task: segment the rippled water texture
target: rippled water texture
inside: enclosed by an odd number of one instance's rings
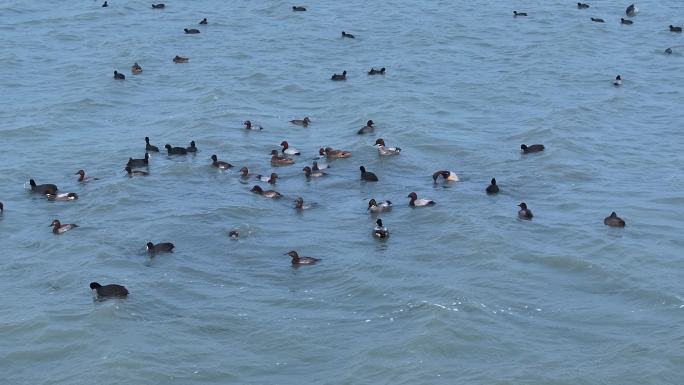
[[[306,2],[307,12],[295,13],[288,2],[166,1],[167,9],[154,11],[147,2],[111,0],[107,9],[98,1],[63,2],[0,1],[0,79],[0,199],[6,206],[0,217],[0,372],[6,384],[568,384],[680,384],[684,373],[682,222],[684,195],[682,137],[683,35],[668,32],[668,24],[681,25],[684,2],[644,2],[632,26],[619,25],[627,3],[599,2],[579,11],[574,1],[474,2]],[[282,200],[272,201],[248,192],[254,183],[210,167],[210,155],[258,173],[278,172]],[[148,177],[128,178],[123,170],[128,157],[143,157],[145,135],[157,146],[197,143],[199,154],[181,158],[152,153]],[[352,158],[333,161],[327,177],[307,182],[301,170],[324,145],[352,151]],[[395,210],[380,216],[393,235],[384,243],[370,236],[376,217],[366,212],[368,198],[393,200]],[[80,194],[77,202],[49,202],[26,191],[29,178]],[[294,166],[271,168],[268,155],[283,139],[303,152]],[[125,300],[94,301],[89,282],[124,284],[132,294]],[[293,269],[285,253],[291,249],[323,259],[318,265]],[[149,259],[143,248],[146,242],[175,242],[175,252]],[[372,145],[377,137],[403,149],[401,156],[381,159]],[[432,184],[431,173],[443,169],[456,171],[461,182]],[[407,193],[438,201],[433,208],[409,209]],[[601,221],[614,210],[628,222],[625,229],[606,228]],[[81,226],[58,237],[48,226],[54,218]],[[536,215],[531,222],[516,219],[516,204],[525,201]],[[545,143],[545,152],[521,157],[520,144]],[[379,175],[380,183],[359,182],[359,165]],[[293,209],[296,196],[318,205],[302,214]],[[74,174],[80,168],[101,180],[79,185]],[[369,119],[376,121],[376,134],[360,136],[355,133]],[[483,192],[493,176],[503,191],[493,198]],[[264,127],[263,132],[246,132],[241,125],[247,118]],[[287,123],[306,115],[313,121],[307,129]],[[387,67],[386,76],[366,76],[370,67]],[[331,74],[348,71],[347,82],[331,82]],[[188,64],[173,64],[175,54],[190,57]],[[145,69],[139,76],[129,72],[134,61]],[[113,69],[126,74],[126,81],[112,80]],[[528,18],[512,18],[513,9],[529,12]],[[241,231],[237,242],[226,236],[231,228]],[[201,28],[200,35],[185,35],[182,28]],[[611,86],[617,73],[625,79],[621,88]],[[339,37],[342,30],[357,35],[354,40]],[[589,17],[603,17],[607,23],[591,23]]]

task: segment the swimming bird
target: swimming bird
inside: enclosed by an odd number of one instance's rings
[[[136,61],[133,66],[132,64],[131,71],[134,74],[139,74],[142,72],[142,68]]]
[[[487,186],[486,191],[487,194],[492,195],[496,194],[499,192],[499,188],[498,186],[495,178],[492,178],[491,180],[491,184]]]
[[[627,16],[634,17],[632,16],[636,16],[636,14],[638,11],[634,4],[632,4],[628,6],[625,11]]]
[[[258,179],[264,182],[266,182],[270,184],[275,185],[277,181],[278,177],[277,173],[271,173],[270,176],[264,176],[260,175],[259,174]]]
[[[301,11],[306,11],[306,8],[302,6],[292,6],[292,10],[294,11],[303,12]]]
[[[140,159],[129,158],[129,160],[126,165],[132,168],[139,167],[147,167],[149,163],[149,153],[146,152],[144,158]]]
[[[342,38],[350,38],[354,39],[356,37],[352,34],[347,33],[344,31],[342,31]]]
[[[374,123],[372,120],[368,120],[366,125],[357,131],[357,134],[362,135],[360,134],[370,133],[374,131]]]
[[[249,120],[248,120],[243,123],[245,127],[245,129],[250,130],[263,130],[263,128],[259,125],[253,125],[251,121]]]
[[[625,227],[625,221],[619,217],[617,216],[616,212],[612,212],[609,216],[604,219],[604,224],[608,226],[615,227]]]
[[[228,234],[231,240],[237,240],[239,237],[239,232],[236,230],[230,230]]]
[[[312,171],[314,172],[323,170],[329,168],[329,165],[326,163],[319,164],[315,159],[312,164]]]
[[[673,50],[671,48],[667,48],[664,52],[665,54],[669,54],[668,55],[673,53]]]
[[[307,127],[311,121],[310,120],[308,117],[306,117],[302,120],[297,120],[299,119],[291,120],[290,119],[290,123],[295,124],[293,125],[298,125],[302,126]]]
[[[586,3],[584,3],[578,2],[577,4],[577,8],[580,9],[585,9],[590,8],[590,5]]]
[[[291,159],[284,156],[279,155],[277,150],[272,150],[271,155],[271,164],[279,166],[284,165],[290,165],[294,164],[294,160]]]
[[[119,73],[115,70],[114,69],[114,74],[113,78],[116,80],[125,80],[125,75],[121,73]]]
[[[266,190],[264,191],[260,186],[256,185],[251,189],[251,192],[261,195],[265,197],[273,199],[277,199],[282,197],[282,195],[276,191],[272,190]]]
[[[377,182],[378,178],[374,173],[366,171],[365,167],[364,166],[360,166],[359,168],[361,173],[361,180],[372,182]]]
[[[47,194],[53,194],[57,193],[58,189],[56,185],[54,184],[45,184],[37,185],[35,181],[31,178],[29,182],[31,189],[31,191],[37,193],[44,195]]]
[[[282,153],[288,155],[301,155],[300,151],[297,150],[297,149],[289,147],[289,143],[286,141],[282,141],[280,145],[280,146],[284,147],[282,149]]]
[[[545,150],[545,146],[541,144],[535,144],[528,146],[524,144],[522,144],[520,148],[523,154],[527,154],[532,153],[541,152]]]
[[[528,16],[527,13],[517,12],[518,11],[513,11],[514,17],[521,16]]]
[[[106,1],[105,0],[101,7],[108,7],[108,2]]]
[[[57,234],[62,234],[74,228],[79,227],[78,225],[74,224],[66,224],[62,225],[59,220],[55,219],[56,220],[53,220],[49,227],[53,227],[52,233]]]
[[[322,177],[328,175],[324,172],[320,171],[314,171],[308,166],[307,166],[303,168],[303,172],[304,172],[306,178],[318,177]]]
[[[169,144],[166,144],[165,147],[169,156],[172,155],[187,155],[188,151],[184,148],[180,147],[173,147]]]
[[[616,86],[621,86],[622,84],[622,82],[621,75],[617,75],[614,81],[613,80],[613,85]]]
[[[261,175],[253,173],[249,173],[249,171],[247,167],[243,167],[240,169],[241,177],[244,178],[260,178],[261,176]]]
[[[417,195],[415,192],[411,192],[407,197],[411,198],[410,199],[409,205],[413,207],[421,207],[432,206],[436,204],[436,202],[432,200],[420,198],[422,199],[417,199]]]
[[[336,150],[330,147],[326,147],[324,150],[327,159],[342,159],[351,157],[351,152],[343,150]]]
[[[313,206],[312,205],[308,204],[305,204],[303,198],[301,197],[297,197],[295,201],[295,209],[300,210],[304,210],[309,209]]]
[[[284,255],[288,255],[292,258],[291,262],[293,266],[306,265],[312,265],[320,261],[320,259],[311,257],[300,257],[298,253],[293,250],[289,252],[284,254]]]
[[[385,67],[380,68],[382,69],[377,70],[373,68],[372,68],[368,71],[368,75],[384,75],[386,70]]]
[[[459,178],[455,172],[453,172],[445,170],[442,170],[434,172],[432,176],[434,183],[437,183],[437,179],[441,176],[442,176],[445,182],[455,182],[459,181]]]
[[[188,152],[191,152],[195,153],[197,152],[197,148],[194,140],[190,142],[190,146],[186,148],[187,153]]]
[[[199,34],[200,32],[200,30],[193,28],[191,29],[185,28],[184,31],[187,34]]]
[[[670,31],[672,32],[681,33],[682,31],[682,27],[670,25],[669,28]]]
[[[105,298],[121,298],[126,297],[129,293],[127,289],[123,286],[116,284],[110,284],[103,286],[96,282],[90,282],[90,288],[96,291],[98,297]]]
[[[129,177],[138,176],[148,176],[149,174],[148,172],[136,170],[131,170],[133,169],[129,166],[126,166],[125,169]]]
[[[383,224],[382,220],[378,218],[376,221],[376,225],[373,229],[373,234],[375,237],[382,238],[388,238],[390,233],[388,229],[387,228],[383,226]]]
[[[79,170],[73,175],[79,175],[78,183],[79,182],[85,182],[93,180],[99,180],[99,178],[86,176],[85,173],[86,172],[82,169],[80,170]]]
[[[378,138],[375,143],[374,145],[377,146],[379,154],[383,156],[399,155],[401,151],[401,148],[397,147],[386,147],[385,144],[384,140],[382,138]]]
[[[155,9],[163,9],[165,8],[165,4],[164,3],[161,3],[157,4],[152,4],[152,8]]]
[[[341,75],[339,74],[333,74],[331,78],[331,80],[336,81],[342,81],[346,80],[346,76],[347,72],[345,69]]]
[[[199,23],[201,25],[207,25],[208,23],[207,18],[203,18]]]
[[[368,206],[367,211],[369,211],[372,213],[377,213],[389,211],[392,209],[392,202],[388,200],[382,201],[378,203],[375,199],[370,199],[368,203]]]
[[[54,194],[49,194],[51,193],[46,194],[46,198],[51,201],[70,201],[79,199],[77,194],[73,192],[68,192],[70,193]]]
[[[187,63],[189,60],[189,58],[177,55],[173,58],[173,62],[176,63]]]
[[[4,206],[2,202],[0,202],[0,213],[4,212]]]
[[[233,167],[232,165],[226,162],[218,160],[217,155],[213,155],[211,156],[212,162],[212,166],[216,168],[223,169],[228,169]]]
[[[159,148],[156,146],[150,144],[150,140],[149,137],[145,137],[146,147],[145,145],[145,150],[148,152],[159,152]]]
[[[605,22],[604,19],[600,18],[598,18],[590,17],[591,21],[600,23],[604,23]]]
[[[518,216],[520,219],[531,220],[533,217],[532,211],[528,209],[527,205],[523,202],[518,205],[519,208],[520,206],[520,210],[518,212]]]
[[[151,242],[147,242],[145,248],[146,251],[151,254],[166,252],[172,252],[175,246],[173,243],[168,242],[155,244]]]
[[[630,25],[634,24],[633,23],[633,21],[624,19],[625,18],[621,18],[621,24]]]

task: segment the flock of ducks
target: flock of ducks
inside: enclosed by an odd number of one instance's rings
[[[327,161],[350,158],[352,154],[348,151],[326,147],[319,149],[317,159],[309,166],[305,166],[302,170],[306,179],[326,177]],[[145,137],[145,156],[139,159],[129,158],[124,169],[129,177],[149,177],[150,152],[160,152],[159,147],[152,145],[149,137]],[[43,195],[49,200],[76,201],[79,195],[74,192],[61,193],[55,184],[36,184],[35,179],[30,179],[29,184],[31,193]],[[280,143],[281,149],[271,151],[271,166],[289,166],[296,163],[293,158],[302,154],[285,140]],[[126,297],[129,292],[124,286],[113,284],[103,286],[96,282],[91,282],[90,287],[100,298],[119,297]],[[277,184],[278,177],[277,173],[265,175],[250,173],[246,166],[239,169],[239,177],[248,180],[255,180],[273,185]],[[168,156],[183,156],[199,152],[194,140],[186,147],[174,147],[167,143],[164,147]],[[145,246],[146,252],[152,255],[173,252],[174,244],[169,242],[156,243],[148,242]],[[367,211],[373,214],[378,214],[392,210],[393,204],[390,200],[379,201],[369,199]],[[377,138],[374,144],[378,151],[379,156],[397,156],[401,154],[402,149],[398,147],[388,147],[383,138]],[[426,208],[438,204],[434,200],[418,197],[417,192],[411,192],[407,195],[409,207]],[[291,264],[295,266],[316,264],[321,259],[300,256],[297,251],[293,250],[284,254],[291,257]],[[372,236],[381,239],[389,239],[391,232],[384,225],[382,219],[377,218],[371,232]],[[435,184],[441,177],[445,183],[458,182],[459,178],[456,173],[446,170],[438,170],[431,175]],[[50,225],[54,234],[60,235],[80,226],[72,223],[64,224],[55,218]],[[284,196],[275,190],[264,190],[260,185],[254,185],[250,191],[267,199],[279,199]],[[220,170],[228,170],[234,168],[233,164],[220,160],[216,154],[210,156],[211,161],[210,166]],[[605,225],[613,227],[625,227],[625,221],[613,212],[603,220]],[[379,181],[378,176],[363,166],[359,166],[360,180],[371,183]],[[545,146],[541,144],[523,145],[519,146],[523,155],[544,152]],[[517,216],[523,220],[531,220],[535,217],[525,202],[520,202]],[[357,134],[362,135],[374,133],[375,129],[373,120],[368,120],[365,126],[358,129]],[[485,189],[486,194],[493,195],[499,193],[500,189],[494,177]],[[316,204],[306,204],[301,196],[295,199],[295,209],[304,210],[312,208]],[[98,178],[87,176],[84,170],[78,170],[75,175],[79,175],[78,182],[84,183],[98,180]],[[307,127],[312,123],[309,117],[289,121],[294,125]],[[247,120],[243,123],[246,130],[260,131],[264,128]],[[367,75],[384,75],[386,70],[383,66],[379,69],[370,68]],[[332,74],[331,81],[345,81],[347,72],[343,70],[342,74]],[[636,16],[638,9],[632,4],[625,11],[628,17]],[[136,61],[131,68],[132,75],[142,74],[142,68]],[[177,56],[172,60],[176,63],[187,63],[189,58]],[[200,34],[199,29],[184,28],[185,34]],[[231,230],[228,235],[232,239],[239,239],[238,230]],[[114,79],[125,80],[125,75],[115,70]],[[307,8],[300,6],[292,6],[293,12],[304,12]],[[577,9],[588,9],[591,5],[584,3],[577,3]],[[342,38],[356,38],[353,34],[342,31]],[[513,11],[514,17],[525,17],[528,13]],[[623,83],[619,74],[612,83],[617,86]],[[152,9],[164,9],[166,4],[152,4]],[[669,25],[670,31],[680,33],[682,28]],[[621,18],[621,24],[632,24],[632,21]],[[5,206],[0,201],[0,215],[4,213]],[[205,17],[198,23],[205,26],[208,22]],[[603,19],[591,17],[593,22],[604,22]],[[106,0],[101,7],[108,7]],[[665,53],[673,53],[669,47]]]

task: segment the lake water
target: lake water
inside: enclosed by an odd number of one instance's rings
[[[5,384],[570,384],[680,384],[684,373],[682,219],[684,215],[682,34],[668,32],[668,24],[682,25],[683,2],[643,2],[632,26],[619,25],[627,3],[601,2],[579,11],[573,1],[392,2],[306,2],[307,12],[292,12],[289,2],[166,1],[166,10],[151,10],[149,2],[113,0],[103,9],[99,1],[70,2],[5,0],[0,3],[0,78],[0,198],[6,209],[0,216],[0,372]],[[128,178],[123,170],[128,157],[143,157],[145,135],[156,145],[186,146],[194,139],[200,151],[195,156],[172,157],[153,152],[148,177]],[[210,155],[257,173],[279,173],[276,189],[285,197],[276,202],[253,194],[237,172],[210,168]],[[302,170],[324,145],[352,151],[352,158],[332,161],[327,177],[306,182]],[[394,210],[380,216],[393,235],[385,242],[370,236],[377,216],[366,213],[368,198],[393,200]],[[50,202],[27,191],[29,178],[80,194],[76,202]],[[94,301],[89,282],[124,284],[132,294],[125,300]],[[294,166],[271,168],[269,154],[283,139],[303,152]],[[291,250],[323,259],[319,264],[294,269],[285,253]],[[143,249],[146,242],[174,242],[175,252],[150,258]],[[372,144],[379,138],[403,150],[399,157],[380,158]],[[433,208],[411,209],[406,196],[412,191],[438,202]],[[461,182],[432,184],[431,173],[443,169],[456,171]],[[81,226],[63,235],[53,235],[48,226],[54,218]],[[601,222],[613,210],[628,222],[625,229],[608,228]],[[524,200],[535,214],[533,221],[517,220],[517,204]],[[544,143],[544,153],[521,156],[520,144]],[[380,183],[359,182],[359,165],[379,175]],[[292,208],[297,195],[317,206],[300,214]],[[483,192],[492,177],[497,177],[502,193],[492,198]],[[80,168],[101,180],[81,185],[74,174]],[[376,134],[356,135],[369,118],[376,123]],[[262,133],[242,129],[247,118],[264,127]],[[308,128],[289,125],[288,120],[311,117]],[[366,76],[371,67],[387,67],[386,76]],[[347,70],[347,82],[331,82],[330,75]],[[175,54],[190,57],[188,64],[173,64]],[[139,76],[129,72],[134,61],[145,69]],[[113,69],[126,74],[126,81],[112,80]],[[200,35],[185,35],[182,28],[201,28]],[[530,13],[527,18],[512,18],[513,9]],[[615,75],[622,74],[623,87],[612,87]],[[234,228],[241,233],[237,242],[226,235]],[[342,30],[357,35],[354,40],[339,37]],[[603,17],[607,23],[591,23],[589,17]]]

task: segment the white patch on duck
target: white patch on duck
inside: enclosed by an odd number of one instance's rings
[[[283,147],[282,152],[287,155],[301,155],[301,152],[295,148],[289,147],[289,143],[286,141],[282,141],[280,145],[281,146]]]
[[[69,201],[76,200],[78,199],[78,195],[76,193],[70,192],[69,193],[55,194],[46,194],[47,199],[53,201]]]
[[[384,156],[399,155],[401,151],[401,148],[395,147],[386,147],[383,138],[378,138],[380,139],[377,139],[374,145],[377,146],[379,154],[382,156]]]
[[[455,172],[445,170],[441,170],[434,173],[433,174],[433,179],[436,184],[438,178],[441,176],[444,178],[445,182],[455,182],[459,181],[459,178]]]
[[[435,205],[436,203],[435,201],[426,199],[419,199],[418,200],[416,192],[412,192],[407,196],[411,199],[409,203],[410,206],[419,207],[423,207]]]
[[[385,238],[389,237],[389,230],[385,227],[384,227],[381,218],[376,221],[377,226],[374,227],[373,231],[373,235],[376,237],[381,238]]]
[[[378,203],[375,199],[371,199],[369,202],[367,211],[369,211],[373,213],[377,213],[381,212],[390,211],[392,207],[392,202],[388,200],[382,201]]]

